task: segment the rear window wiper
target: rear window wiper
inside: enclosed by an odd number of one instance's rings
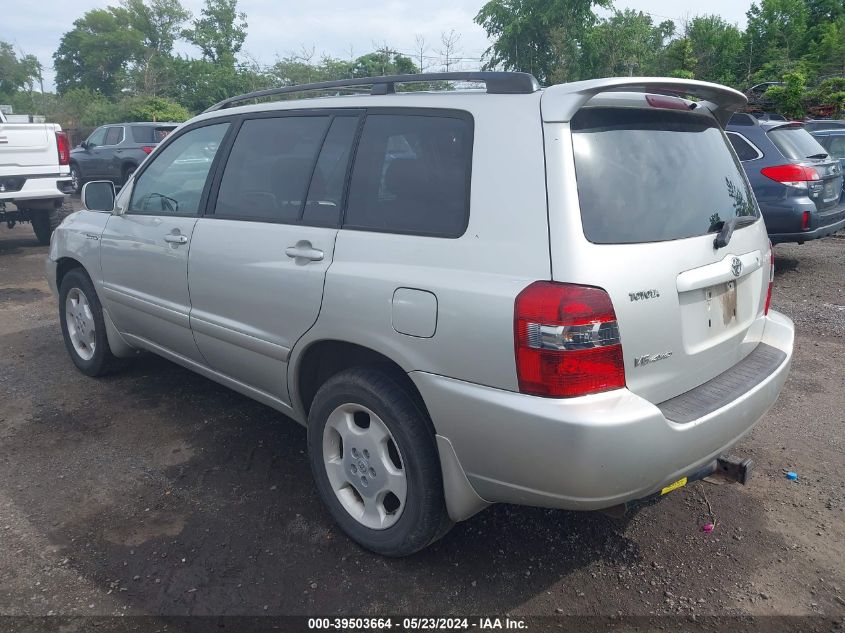
[[[811,155],[806,157],[806,158],[811,159],[822,159],[826,158],[830,155],[826,153],[816,153],[818,154]]]
[[[719,249],[725,247],[729,243],[735,229],[752,224],[757,220],[757,216],[736,216],[723,222],[721,228],[714,241],[714,249]]]

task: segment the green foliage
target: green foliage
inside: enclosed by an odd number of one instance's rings
[[[143,33],[130,26],[129,12],[120,6],[90,11],[73,23],[74,28],[63,36],[54,57],[57,90],[61,93],[73,88],[83,88],[111,96],[117,94],[126,76],[129,63],[143,52]]]
[[[234,67],[237,53],[241,50],[246,37],[246,14],[237,10],[237,0],[206,0],[200,17],[194,21],[193,28],[184,32],[185,37],[202,51],[203,59],[212,62],[229,67]]]
[[[799,72],[790,72],[783,75],[783,85],[770,87],[765,93],[764,97],[774,103],[779,112],[789,117],[800,118],[804,116],[804,101],[806,93],[806,80],[804,75]]]
[[[546,83],[553,78],[557,81],[566,80],[576,73],[576,63],[581,42],[585,33],[595,22],[594,6],[609,8],[612,0],[489,0],[475,17],[475,22],[483,27],[494,43],[486,51],[486,69],[500,67],[506,70],[520,70],[530,72],[536,76],[541,83]]]
[[[788,116],[845,109],[845,2],[841,0],[753,0],[744,32],[715,14],[690,17],[680,28],[670,20],[658,22],[646,12],[613,7],[612,0],[487,0],[474,19],[493,41],[486,53],[484,68],[529,71],[545,84],[607,76],[632,75],[661,75],[713,81],[744,89],[765,81],[781,81],[785,84],[771,89],[765,96]],[[282,57],[266,68],[242,53],[247,31],[246,15],[238,9],[238,0],[205,0],[198,16],[192,16],[178,0],[112,0],[114,5],[88,11],[64,34],[54,55],[57,95],[39,92],[43,67],[34,56],[18,52],[8,43],[0,42],[0,98],[20,112],[40,113],[70,128],[87,128],[118,120],[163,119],[180,121],[232,95],[270,87],[376,75],[417,73],[419,69],[410,58],[391,49],[386,43],[373,52],[354,58],[314,57],[314,49]],[[455,46],[460,33],[443,34],[445,68],[455,64]],[[186,42],[198,48],[194,56],[176,55]],[[422,85],[408,84],[404,90],[427,89]],[[282,39],[279,48],[296,43]],[[601,18],[594,12],[600,8],[607,10]]]
[[[650,75],[658,74],[658,59],[667,39],[674,33],[674,25],[670,20],[655,26],[650,16],[641,12],[627,9],[623,11],[615,11],[611,17],[596,24],[594,28],[588,30],[582,45],[582,61],[579,75],[584,78],[613,76]]]
[[[170,100],[161,97],[137,96],[122,100],[116,105],[122,121],[161,121],[182,122],[191,117],[191,113],[183,106]]]
[[[42,67],[36,58],[32,55],[24,55],[19,59],[11,45],[5,42],[0,41],[0,96],[7,98],[25,87],[28,91],[32,91],[35,81],[40,80]]]

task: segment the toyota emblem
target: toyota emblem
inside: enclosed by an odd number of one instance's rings
[[[733,257],[731,264],[731,272],[735,277],[739,277],[742,271],[743,267],[742,261],[737,257]]]

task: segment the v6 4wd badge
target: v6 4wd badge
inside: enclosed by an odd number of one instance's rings
[[[656,354],[648,354],[637,357],[635,357],[634,362],[634,367],[640,367],[662,360],[670,358],[672,355],[672,351],[667,351],[667,352]]]

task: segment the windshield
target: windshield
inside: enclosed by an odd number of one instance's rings
[[[827,151],[802,127],[790,126],[776,128],[767,132],[768,136],[786,158],[797,160],[801,160],[812,157],[821,158],[827,156]]]
[[[707,115],[661,109],[615,108],[584,108],[577,113],[571,123],[580,207],[585,237],[595,243],[629,243],[662,241],[688,238],[718,231],[726,220],[739,216],[759,217],[757,206],[740,165],[730,150],[722,132],[713,118]]]

